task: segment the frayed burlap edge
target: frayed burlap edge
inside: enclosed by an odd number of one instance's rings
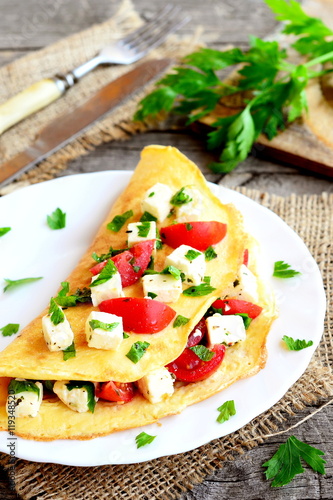
[[[275,212],[285,220],[303,239],[316,259],[322,272],[328,307],[323,338],[308,368],[302,377],[293,385],[282,399],[268,411],[257,417],[244,427],[231,435],[216,440],[195,450],[174,456],[157,459],[142,464],[78,468],[53,464],[32,463],[22,460],[16,461],[16,491],[22,498],[27,500],[36,497],[40,500],[54,498],[58,500],[95,499],[159,499],[163,500],[179,498],[182,493],[203,481],[206,476],[222,466],[225,460],[232,460],[237,454],[241,454],[263,442],[269,437],[290,430],[289,417],[294,415],[297,424],[302,421],[298,416],[307,406],[324,402],[333,395],[333,375],[332,371],[333,359],[333,256],[331,244],[333,240],[333,194],[293,196],[285,198],[242,188],[241,192]],[[0,463],[6,469],[10,466],[8,456],[1,454]]]

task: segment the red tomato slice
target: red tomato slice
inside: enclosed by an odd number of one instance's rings
[[[100,311],[114,314],[123,318],[123,327],[126,332],[143,333],[149,334],[158,332],[164,329],[176,316],[176,312],[169,306],[161,302],[154,300],[142,298],[136,298],[126,297],[124,298],[120,298],[110,299],[102,302],[99,306]]]
[[[193,329],[190,334],[188,338],[187,347],[192,347],[200,343],[202,339],[205,335],[207,332],[207,327],[205,318],[202,318],[199,322]]]
[[[125,251],[113,257],[112,258],[121,276],[122,286],[125,287],[129,286],[137,282],[147,268],[154,248],[154,244],[155,240],[147,240],[134,245],[131,249]],[[99,274],[106,264],[107,260],[93,266],[90,270],[93,275]],[[141,268],[135,272],[134,267]]]
[[[108,401],[121,402],[128,402],[132,400],[134,396],[134,387],[132,383],[122,383],[110,381],[108,382],[102,383],[97,386],[96,392],[96,396],[100,398]]]
[[[243,259],[243,264],[246,266],[248,266],[249,260],[249,253],[248,249],[246,249],[244,250]]]
[[[215,308],[219,309],[221,308],[224,314],[229,315],[233,315],[238,313],[242,313],[247,314],[250,318],[254,319],[262,312],[262,307],[259,306],[250,302],[245,301],[236,299],[228,299],[224,300],[218,299],[211,305]]]
[[[167,366],[168,370],[175,375],[178,380],[189,382],[195,382],[203,380],[207,378],[218,369],[222,362],[225,354],[226,348],[224,345],[216,344],[211,349],[215,354],[213,358],[209,361],[202,361],[190,348],[186,348],[178,358]]]
[[[160,231],[162,241],[173,248],[176,248],[183,244],[188,245],[200,251],[205,251],[210,246],[218,243],[225,237],[227,229],[227,225],[216,221],[195,221],[197,222],[182,223],[176,224],[162,228]]]

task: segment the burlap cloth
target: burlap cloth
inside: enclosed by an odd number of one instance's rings
[[[304,240],[318,264],[322,273],[327,296],[328,309],[323,338],[306,372],[276,405],[238,431],[191,452],[158,459],[142,464],[77,468],[52,464],[42,464],[16,460],[16,491],[23,498],[82,500],[119,498],[124,499],[170,499],[179,498],[182,492],[200,482],[217,468],[221,467],[224,461],[261,443],[269,436],[288,429],[286,417],[294,415],[296,423],[300,421],[299,412],[309,405],[326,403],[333,394],[333,254],[332,250],[333,234],[333,194],[293,196],[284,198],[242,188],[243,193],[272,210],[285,220]],[[4,100],[37,79],[51,75],[57,71],[66,71],[90,57],[112,37],[118,38],[141,22],[130,3],[126,0],[113,19],[63,40],[41,51],[27,56],[0,69],[0,101]],[[79,139],[75,141],[23,176],[20,183],[13,183],[6,191],[21,185],[38,182],[55,177],[68,161],[81,155],[103,142],[122,139],[146,127],[134,125],[130,120],[140,94],[93,127]],[[0,161],[9,158],[26,147],[40,128],[63,112],[81,103],[103,85],[129,68],[119,68],[99,69],[89,76],[64,98],[41,112],[19,124],[0,138]],[[194,49],[195,41],[173,37],[160,49],[155,51],[156,55],[180,56]],[[8,465],[8,455],[0,454],[0,464],[6,469]]]

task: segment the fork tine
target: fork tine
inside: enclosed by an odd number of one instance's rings
[[[173,8],[174,7],[172,4],[168,4],[155,13],[155,15],[148,21],[144,23],[141,27],[136,30],[132,32],[124,38],[119,41],[123,44],[125,44],[132,43],[135,39],[139,37],[150,27],[159,22],[159,20],[169,13]]]
[[[181,18],[176,20],[171,23],[169,22],[162,27],[159,31],[151,36],[151,37],[141,41],[141,42],[132,49],[136,52],[136,55],[141,57],[147,52],[157,46],[161,44],[167,37],[171,33],[179,29],[186,24],[190,20],[190,16],[185,16]]]

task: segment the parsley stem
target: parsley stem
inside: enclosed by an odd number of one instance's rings
[[[328,62],[328,61],[333,59],[333,51],[332,51],[318,57],[311,60],[305,63],[304,64],[305,67],[310,67],[314,65],[319,64],[324,62]]]

